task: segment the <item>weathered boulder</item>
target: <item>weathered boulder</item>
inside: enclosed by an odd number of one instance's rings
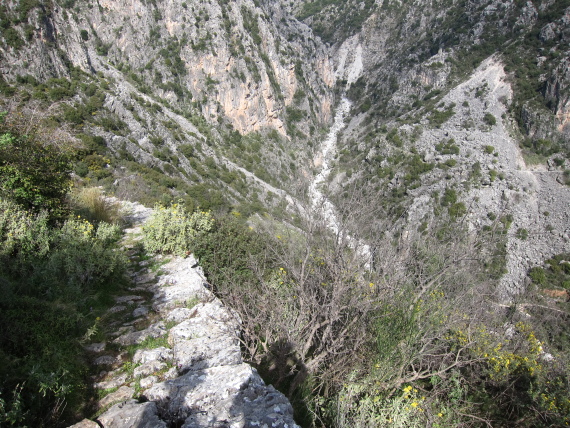
[[[124,346],[139,344],[149,337],[153,338],[157,338],[166,334],[167,332],[165,329],[163,322],[159,322],[143,330],[126,333],[118,337],[114,342]]]
[[[182,427],[206,427],[224,421],[225,426],[232,427],[266,426],[277,427],[297,427],[292,418],[293,411],[291,405],[283,395],[270,386],[266,386],[255,370],[251,366],[242,363],[238,365],[216,367],[198,371],[192,371],[176,379],[156,384],[145,393],[146,398],[156,402],[163,417],[177,423],[182,423]]]
[[[143,364],[152,361],[167,361],[172,360],[173,354],[172,350],[164,347],[159,347],[157,348],[151,349],[137,350],[133,357],[133,363],[138,364]]]
[[[174,344],[174,358],[176,366],[181,374],[190,370],[201,370],[207,368],[228,365],[240,364],[242,360],[240,347],[237,339],[225,336],[219,337],[202,337],[188,340],[180,341]]]
[[[92,421],[88,419],[85,419],[69,427],[70,428],[100,428],[100,427],[97,423]]]
[[[168,426],[164,421],[160,419],[157,413],[157,406],[154,402],[139,403],[135,400],[130,400],[115,405],[97,419],[99,423],[103,428],[165,428]]]
[[[106,407],[113,404],[125,401],[131,399],[134,393],[135,392],[133,388],[126,386],[121,386],[118,390],[104,397],[99,403],[102,408]]]

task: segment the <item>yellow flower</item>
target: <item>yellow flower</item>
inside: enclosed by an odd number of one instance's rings
[[[412,386],[408,386],[404,388],[403,391],[407,393],[408,393],[412,390]]]
[[[415,408],[419,405],[419,403],[414,401],[411,405],[414,409]]]

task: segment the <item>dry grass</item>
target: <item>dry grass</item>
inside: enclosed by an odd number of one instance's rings
[[[73,210],[82,217],[93,223],[105,222],[110,223],[119,223],[122,219],[119,204],[111,201],[105,197],[102,191],[96,187],[78,188],[71,192],[70,199],[70,203]]]

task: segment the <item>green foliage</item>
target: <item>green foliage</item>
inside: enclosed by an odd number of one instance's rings
[[[135,354],[137,350],[146,349],[155,349],[161,347],[171,348],[168,342],[168,335],[164,335],[155,338],[155,337],[148,336],[145,340],[138,344],[128,346],[126,350],[131,359]]]
[[[528,230],[524,228],[518,228],[515,235],[518,239],[522,240],[526,240],[528,237]]]
[[[459,146],[456,144],[454,139],[450,139],[450,140],[436,144],[435,148],[439,153],[443,155],[452,154],[459,154]]]
[[[174,204],[167,208],[159,205],[155,206],[155,211],[150,219],[146,224],[143,229],[144,236],[143,240],[145,248],[150,252],[157,253],[165,253],[183,256],[195,248],[196,242],[200,236],[210,231],[214,225],[214,221],[209,212],[197,211],[191,214],[189,214],[183,204]]]
[[[438,128],[455,114],[455,111],[453,110],[453,106],[449,105],[443,110],[433,109],[428,119],[430,124]]]
[[[452,219],[456,219],[465,216],[467,213],[467,209],[464,203],[463,202],[459,202],[453,204],[448,207],[448,211],[449,215]]]
[[[166,47],[160,50],[160,54],[164,59],[165,64],[170,70],[173,76],[183,76],[187,74],[187,72],[184,61],[181,58],[180,53],[185,42],[186,41],[182,40],[170,39],[167,44]],[[198,50],[203,50],[199,46],[193,45],[193,49]]]
[[[0,377],[4,391],[20,391],[10,402],[2,403],[11,418],[20,418],[21,425],[42,426],[51,413],[53,422],[66,417],[63,413],[67,403],[70,413],[81,407],[85,391],[86,368],[79,340],[94,322],[91,310],[108,293],[121,285],[126,262],[122,253],[116,250],[116,243],[121,235],[119,227],[102,223],[96,228],[86,221],[76,218],[65,221],[61,227],[50,226],[46,213],[36,214],[25,210],[9,200],[0,199],[0,322],[4,329],[0,339]]]
[[[258,17],[252,13],[250,9],[242,5],[241,9],[241,13],[243,20],[243,24],[244,28],[251,36],[253,41],[256,46],[260,46],[262,43],[258,21]]]
[[[559,254],[545,261],[543,267],[533,267],[529,272],[529,276],[535,284],[545,288],[559,288],[570,289],[570,253],[562,253],[564,254]]]
[[[446,188],[442,199],[441,202],[442,206],[449,206],[455,204],[457,201],[458,196],[457,195],[457,191],[454,189],[450,188]]]
[[[496,123],[496,119],[492,114],[487,112],[487,113],[484,114],[483,120],[486,124],[490,126],[494,126]]]
[[[257,278],[251,264],[253,260],[263,254],[265,247],[262,238],[233,216],[226,216],[216,220],[210,233],[201,235],[197,240],[194,252],[198,258],[210,281],[225,295],[233,287],[243,287],[247,284],[255,283]]]
[[[26,208],[38,212],[42,210],[47,210],[52,218],[62,218],[67,211],[64,203],[70,180],[70,164],[68,155],[54,146],[40,141],[40,135],[22,135],[18,129],[3,122],[0,126],[0,196],[11,199]]]
[[[105,114],[107,115],[100,116],[96,122],[96,123],[102,127],[105,131],[112,132],[119,135],[124,135],[129,128],[127,124],[123,121],[115,114]]]
[[[541,285],[546,285],[546,275],[544,269],[543,269],[539,267],[534,267],[529,271],[529,275],[530,277],[536,284]]]
[[[18,385],[12,392],[13,395],[11,401],[7,402],[2,398],[0,392],[0,423],[4,426],[15,426],[23,422],[25,418],[24,411],[24,406],[21,395],[22,387]]]
[[[117,223],[121,219],[119,205],[112,202],[103,195],[102,191],[98,188],[82,188],[74,190],[71,194],[70,199],[73,210],[83,218],[94,224],[98,224],[102,222],[109,223]]]
[[[3,31],[3,33],[4,39],[8,45],[16,50],[17,50],[21,49],[24,45],[24,41],[23,40],[18,33],[15,28],[9,28]]]
[[[301,121],[305,116],[305,112],[302,110],[291,106],[287,106],[286,109],[287,117],[289,122],[293,123]]]
[[[315,0],[317,1],[304,2],[303,6],[297,15],[297,19],[304,20],[310,17],[310,25],[315,33],[326,42],[330,43],[335,41],[337,37],[343,39],[353,34],[359,30],[364,22],[376,7],[376,3],[372,0],[367,0],[355,4],[349,1],[331,0]]]
[[[338,412],[335,426],[346,428],[350,427],[361,428],[376,426],[385,426],[387,422],[391,428],[425,427],[423,411],[418,405],[421,400],[417,389],[407,386],[392,397],[385,397],[371,393],[369,385],[349,381],[340,392],[337,399]]]
[[[178,145],[177,150],[184,155],[187,159],[191,159],[194,155],[194,148],[192,145],[188,144],[183,144],[179,146]]]

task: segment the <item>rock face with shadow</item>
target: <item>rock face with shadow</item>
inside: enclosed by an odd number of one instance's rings
[[[102,344],[87,345],[95,360],[106,357],[110,362],[105,370],[95,381],[93,387],[106,391],[113,391],[99,401],[99,407],[104,412],[97,417],[96,422],[85,420],[73,426],[78,427],[101,426],[105,428],[197,427],[298,427],[293,420],[293,409],[286,396],[265,384],[255,369],[243,362],[239,344],[240,318],[222,305],[208,288],[203,272],[194,257],[185,258],[174,258],[159,268],[162,274],[156,276],[148,267],[132,274],[135,285],[126,296],[117,298],[117,304],[124,306],[125,318],[122,325],[117,327],[113,347]],[[134,317],[132,307],[137,306],[150,308],[142,317]],[[109,355],[109,348],[121,348],[119,355]],[[127,358],[126,349],[136,349],[131,359]],[[135,228],[129,233],[134,236],[140,231]],[[144,301],[142,296],[153,296],[150,301]]]

